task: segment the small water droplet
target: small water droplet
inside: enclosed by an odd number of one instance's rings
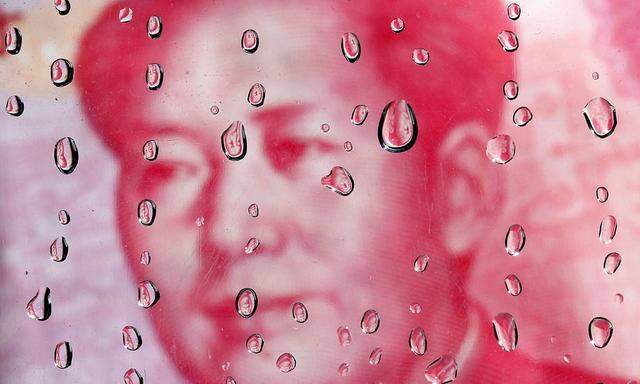
[[[6,104],[6,109],[5,109],[8,114],[14,116],[19,116],[23,113],[24,109],[24,105],[21,99],[17,95],[13,95],[8,98]]]
[[[514,274],[510,274],[504,280],[507,291],[510,295],[515,296],[519,296],[522,291],[522,287],[521,282],[518,277]]]
[[[50,69],[50,73],[52,82],[56,87],[60,87],[65,86],[72,82],[73,78],[74,70],[72,65],[67,59],[59,58],[52,62]]]
[[[617,252],[611,252],[605,257],[603,267],[605,274],[612,275],[617,271],[621,264],[622,259],[620,254]]]
[[[521,7],[516,3],[512,3],[508,5],[507,9],[507,13],[508,17],[512,20],[516,20],[520,17],[521,11]]]
[[[454,357],[448,354],[445,354],[429,363],[429,364],[425,370],[425,378],[429,384],[444,384],[452,382],[456,379],[458,371],[458,366]]]
[[[308,317],[308,312],[304,304],[300,302],[297,302],[292,305],[292,316],[295,321],[299,323],[304,323],[307,321]]]
[[[610,215],[606,215],[602,220],[599,227],[599,232],[598,236],[601,243],[608,244],[612,242],[616,234],[617,230],[617,222],[614,216]]]
[[[342,35],[341,47],[343,55],[348,62],[353,63],[359,59],[361,52],[360,43],[358,37],[354,33],[348,32]]]
[[[221,365],[221,369],[224,371],[228,371],[230,369],[231,365],[232,364],[228,361],[226,361]]]
[[[590,321],[588,332],[590,341],[593,346],[600,349],[606,347],[610,341],[613,333],[613,326],[611,322],[607,319],[603,317],[595,317]]]
[[[256,31],[252,29],[247,29],[249,30],[244,31],[242,35],[241,42],[241,46],[244,51],[248,53],[254,53],[258,49],[259,43],[259,39],[258,35]]]
[[[74,140],[68,136],[57,141],[54,147],[54,160],[57,167],[63,174],[69,174],[73,172],[77,165],[79,157],[79,153]]]
[[[422,308],[420,304],[418,303],[413,303],[409,305],[409,309],[411,313],[416,314],[418,314],[422,312]]]
[[[230,376],[227,376],[225,380],[225,384],[236,384],[236,382],[234,378]]]
[[[292,371],[296,366],[296,361],[293,355],[289,353],[283,353],[283,354],[279,356],[276,362],[276,365],[281,372],[286,373]]]
[[[610,102],[603,98],[598,97],[589,101],[585,106],[583,110],[583,114],[585,118],[590,131],[600,138],[606,138],[614,132],[617,124],[617,118],[616,109]]]
[[[378,329],[380,325],[380,317],[377,311],[372,309],[368,309],[363,315],[361,321],[361,328],[363,333],[367,334],[371,334],[375,333]]]
[[[203,216],[199,216],[196,220],[195,222],[197,227],[201,227],[204,226],[205,222],[205,218]]]
[[[599,73],[597,72],[593,72],[592,75],[592,79],[594,80],[598,80],[599,78]]]
[[[160,297],[160,293],[159,292],[152,281],[148,280],[145,280],[138,283],[138,306],[145,308],[149,308],[156,304]]]
[[[331,170],[329,174],[321,178],[321,185],[324,186],[340,195],[345,196],[349,195],[353,191],[354,187],[354,181],[352,177],[348,171],[344,168],[340,166],[334,166]]]
[[[513,123],[521,127],[525,126],[532,120],[533,116],[533,115],[529,108],[525,107],[520,107],[514,112],[513,117]]]
[[[246,346],[247,350],[251,353],[256,354],[260,353],[262,350],[264,345],[264,341],[263,337],[259,334],[255,333],[257,334],[253,334],[247,338],[246,342]]]
[[[61,262],[65,260],[68,254],[68,245],[65,237],[59,237],[52,242],[50,246],[50,256],[52,260],[57,262]]]
[[[404,23],[403,19],[399,18],[394,18],[390,23],[391,30],[395,33],[400,33],[404,28]]]
[[[220,111],[218,106],[214,105],[213,105],[210,107],[210,111],[213,115],[217,115],[219,112]]]
[[[149,17],[147,24],[147,30],[148,36],[155,39],[156,38],[160,37],[162,30],[162,22],[160,17],[155,15]]]
[[[57,10],[60,15],[65,15],[69,13],[70,9],[70,4],[68,0],[54,0],[53,2],[56,10]]]
[[[507,313],[500,313],[495,316],[492,322],[495,337],[503,351],[508,352],[514,351],[516,349],[518,340],[518,332],[515,320],[511,314]]]
[[[415,260],[414,261],[414,271],[417,272],[424,272],[426,269],[430,260],[429,256],[425,254],[420,254],[422,255],[417,256]]]
[[[239,315],[244,318],[248,318],[252,317],[255,313],[258,307],[258,298],[256,293],[253,289],[249,288],[243,288],[238,292],[235,302],[236,310]]]
[[[258,217],[259,213],[259,208],[257,204],[255,203],[253,203],[249,205],[248,210],[248,214],[252,217]]]
[[[368,116],[369,110],[368,112],[368,107],[365,105],[358,105],[353,109],[351,117],[351,123],[358,126],[363,124]]]
[[[505,52],[512,52],[517,50],[519,44],[516,34],[511,31],[505,30],[498,34],[498,40]]]
[[[411,332],[409,338],[409,344],[411,352],[417,355],[425,355],[427,347],[427,342],[426,335],[424,331],[421,327],[415,327]]]
[[[255,107],[259,107],[263,105],[266,94],[266,90],[265,90],[264,86],[258,83],[254,83],[250,89],[247,98],[249,104]]]
[[[7,30],[5,34],[5,48],[7,53],[14,55],[19,53],[21,46],[22,41],[22,37],[20,32],[18,28],[14,26],[10,26]]]
[[[572,358],[571,354],[567,354],[569,353],[563,355],[563,362],[567,364],[569,364],[571,361],[571,356]]]
[[[34,297],[28,302],[26,308],[27,314],[29,318],[41,321],[45,321],[50,317],[51,313],[51,308],[50,289],[47,287],[40,287]]]
[[[324,124],[321,124],[321,131],[324,133],[326,133],[330,131],[330,125],[326,123],[322,123]]]
[[[412,52],[412,58],[414,62],[418,65],[422,66],[426,65],[429,61],[430,57],[429,53],[426,49],[422,48],[414,48]]]
[[[401,99],[392,101],[386,105],[382,113],[378,127],[378,137],[380,145],[386,150],[390,152],[402,152],[411,148],[417,139],[418,131],[418,126],[412,107],[404,100]]]
[[[624,300],[624,296],[622,294],[618,293],[616,294],[615,295],[615,302],[618,304],[622,304]]]
[[[148,140],[143,146],[143,151],[142,149],[144,159],[151,161],[156,160],[158,153],[158,146],[155,140]]]
[[[525,232],[522,226],[518,224],[514,224],[509,227],[505,239],[505,248],[508,254],[512,256],[518,256],[525,246],[526,238]]]
[[[350,345],[352,341],[352,338],[350,330],[345,326],[339,326],[337,330],[337,335],[340,345],[344,347]]]
[[[353,145],[350,141],[346,141],[344,144],[344,148],[346,152],[348,152],[352,151],[353,147]]]
[[[157,63],[151,63],[147,65],[146,75],[145,78],[147,86],[149,90],[156,90],[160,88],[162,84],[163,78],[163,69],[161,65]]]
[[[349,372],[349,367],[350,367],[349,363],[345,362],[342,362],[338,367],[337,371],[340,376],[347,376]]]
[[[125,384],[143,384],[143,379],[141,375],[136,369],[132,368],[130,368],[125,372],[123,376],[123,380]]]
[[[486,148],[486,155],[493,163],[500,164],[505,164],[512,160],[515,155],[516,148],[515,147],[515,143],[510,135],[504,134],[499,134],[488,140]]]
[[[140,259],[140,264],[145,265],[149,265],[151,261],[151,254],[149,251],[145,250],[146,251],[141,252]]]
[[[383,350],[379,347],[375,347],[370,354],[369,359],[369,364],[373,365],[377,365],[381,361]]]
[[[519,91],[519,86],[517,82],[512,80],[511,80],[504,82],[503,89],[503,93],[505,97],[509,100],[513,100],[518,97]]]
[[[65,210],[61,210],[58,212],[57,219],[58,217],[58,222],[63,225],[67,225],[70,221],[70,217],[69,213]]]
[[[54,353],[54,363],[57,368],[64,369],[68,368],[71,365],[73,352],[70,344],[67,340],[59,343],[55,346]]]
[[[139,333],[135,327],[128,325],[122,328],[122,337],[123,345],[127,350],[134,351],[140,348],[142,344],[142,339]]]
[[[609,192],[608,191],[604,186],[601,186],[596,189],[596,198],[598,202],[603,203],[607,201],[609,196]]]
[[[149,199],[145,199],[140,202],[138,206],[138,219],[139,223],[143,225],[148,226],[152,225],[155,219],[156,213],[156,206],[154,202]]]
[[[246,155],[247,149],[247,143],[244,125],[239,121],[235,121],[222,133],[221,140],[222,148],[225,155],[229,160],[236,161],[241,160]]]
[[[248,240],[248,241],[245,246],[244,249],[245,254],[252,254],[259,247],[260,243],[259,239],[253,237]]]
[[[556,338],[555,336],[551,336],[550,339],[550,343],[553,344],[556,342]]]
[[[121,23],[127,23],[131,21],[133,16],[133,11],[131,8],[125,7],[126,8],[121,8],[119,11],[118,18]]]

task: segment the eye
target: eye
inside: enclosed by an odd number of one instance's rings
[[[267,157],[274,168],[280,172],[288,172],[299,163],[304,156],[308,149],[308,144],[300,140],[289,138],[283,138],[279,139],[271,140],[265,143],[265,152]]]

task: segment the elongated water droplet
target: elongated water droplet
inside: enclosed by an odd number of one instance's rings
[[[411,352],[417,355],[425,355],[427,347],[427,342],[426,335],[424,331],[421,327],[415,327],[411,332],[409,338],[409,344]]]
[[[145,308],[149,308],[156,304],[160,297],[160,293],[151,280],[145,280],[138,283],[138,306]]]
[[[513,123],[521,127],[525,126],[532,120],[533,116],[532,112],[526,107],[520,107],[514,112],[513,117]]]
[[[420,254],[422,255],[417,256],[415,260],[414,261],[414,271],[417,272],[424,272],[426,269],[430,260],[429,256],[425,254]]]
[[[352,177],[348,171],[344,168],[340,166],[334,166],[331,170],[329,174],[321,178],[321,185],[324,186],[340,195],[345,196],[349,195],[353,191],[354,187],[354,181]]]
[[[504,351],[509,352],[516,350],[518,339],[518,332],[515,320],[511,314],[507,313],[500,313],[495,316],[492,322],[493,326],[494,334],[499,345]]]
[[[258,83],[254,83],[250,89],[247,98],[248,103],[255,107],[259,107],[263,105],[266,93],[264,86]]]
[[[247,29],[249,30],[244,31],[242,35],[241,42],[241,46],[244,51],[248,53],[254,53],[258,49],[259,43],[259,39],[258,35],[256,31],[252,29]]]
[[[395,19],[391,20],[390,26],[392,31],[395,33],[400,33],[404,28],[404,23],[403,19],[399,18],[393,18]]]
[[[67,368],[71,365],[73,352],[70,343],[65,341],[59,343],[55,346],[54,353],[54,363],[57,368],[63,369]]]
[[[79,155],[74,138],[66,137],[57,141],[54,147],[54,160],[57,167],[62,173],[67,174],[72,173],[78,164]]]
[[[353,63],[359,59],[361,53],[361,49],[359,39],[354,33],[348,32],[342,35],[341,46],[342,52],[345,58],[348,62]]]
[[[60,87],[65,86],[72,82],[73,78],[74,70],[72,65],[67,59],[59,58],[52,62],[50,69],[51,80],[56,87]]]
[[[143,379],[141,375],[136,369],[132,368],[130,368],[125,372],[123,376],[123,380],[125,384],[143,384]]]
[[[162,22],[160,17],[155,15],[154,16],[150,16],[147,23],[147,30],[148,36],[152,38],[156,38],[160,37],[162,30]]]
[[[292,316],[295,321],[299,323],[304,323],[307,321],[308,317],[308,312],[304,304],[300,302],[297,302],[292,305]]]
[[[24,109],[24,105],[22,101],[17,95],[13,95],[8,98],[6,104],[6,112],[10,115],[15,116],[19,116],[23,113]]]
[[[503,93],[505,97],[509,100],[513,100],[518,97],[519,90],[519,86],[517,82],[512,80],[511,80],[504,82],[503,89]]]
[[[599,227],[599,234],[598,234],[600,242],[604,244],[608,244],[612,242],[616,234],[617,230],[617,222],[614,216],[606,215],[602,220]]]
[[[126,8],[121,8],[119,11],[118,18],[121,23],[127,23],[131,21],[133,16],[133,11],[131,8],[125,7]]]
[[[139,223],[143,225],[148,226],[152,225],[155,219],[156,213],[156,206],[154,202],[149,199],[145,199],[140,202],[138,206],[138,219]]]
[[[122,337],[123,345],[127,350],[134,351],[140,348],[142,344],[142,339],[139,333],[135,327],[128,325],[122,328]]]
[[[422,306],[418,303],[413,303],[409,305],[409,309],[411,313],[416,314],[418,314],[422,312]]]
[[[350,141],[346,141],[343,146],[346,152],[349,152],[353,150],[353,145]]]
[[[151,261],[151,254],[149,251],[145,250],[146,251],[142,251],[140,257],[140,264],[145,265],[149,265]]]
[[[369,358],[369,364],[374,365],[378,365],[381,360],[383,351],[381,347],[377,347],[371,351]]]
[[[248,214],[252,217],[258,217],[259,213],[259,208],[257,204],[255,203],[253,203],[249,205],[248,210]]]
[[[351,119],[352,124],[357,125],[362,125],[365,121],[368,115],[368,107],[365,105],[357,105],[353,110],[352,112]]]
[[[222,148],[225,155],[229,160],[237,161],[242,159],[246,155],[247,147],[247,143],[244,125],[239,121],[235,121],[222,133],[221,140]]]
[[[512,52],[518,49],[518,39],[515,33],[511,31],[505,30],[498,34],[498,40],[505,52]]]
[[[380,317],[377,311],[372,309],[368,309],[363,315],[361,321],[361,328],[363,333],[367,334],[371,334],[375,333],[378,329],[380,325]]]
[[[516,20],[520,17],[521,11],[521,7],[516,3],[512,3],[508,5],[507,9],[507,13],[508,17],[512,20]]]
[[[60,210],[58,213],[58,222],[63,225],[67,225],[70,221],[70,217],[69,213],[65,210]]]
[[[414,62],[418,65],[422,66],[426,65],[429,61],[430,57],[429,53],[426,49],[422,48],[414,48],[412,52],[412,58]]]
[[[564,354],[562,359],[564,363],[569,364],[571,361],[571,354],[570,354],[566,353],[568,354]]]
[[[519,296],[522,291],[522,286],[520,281],[518,277],[514,274],[510,274],[505,278],[504,282],[508,293],[512,296]]]
[[[349,372],[349,367],[350,367],[349,363],[345,362],[342,362],[338,367],[337,371],[340,376],[347,376]]]
[[[5,34],[5,40],[4,38],[6,52],[13,55],[18,54],[20,50],[22,42],[22,37],[20,32],[18,28],[14,26],[10,26],[7,30]]]
[[[257,334],[253,334],[247,338],[246,342],[246,346],[247,350],[251,353],[256,354],[260,353],[262,350],[264,345],[264,341],[263,337],[259,334],[255,333]]]
[[[250,238],[244,248],[244,249],[245,254],[251,254],[259,247],[260,243],[259,239],[255,238]]]
[[[68,245],[65,237],[60,237],[54,240],[50,246],[50,256],[53,261],[60,262],[64,261],[68,255]]]
[[[429,363],[429,364],[425,370],[425,378],[428,383],[433,384],[443,384],[452,382],[456,379],[458,371],[458,366],[454,357],[448,354],[445,354]]]
[[[276,365],[281,372],[286,373],[292,371],[296,366],[296,361],[293,355],[289,353],[283,353],[283,354],[279,356],[276,362]]]
[[[237,313],[244,318],[248,318],[252,317],[255,313],[258,307],[258,298],[256,293],[253,289],[249,288],[242,288],[239,292],[236,297],[235,305]]]
[[[621,264],[622,259],[620,254],[617,252],[611,252],[605,257],[603,265],[603,269],[606,275],[613,275],[617,271]]]
[[[32,319],[43,321],[47,320],[51,314],[51,308],[50,289],[47,287],[42,287],[38,289],[36,294],[27,304],[26,309],[28,316]]]
[[[161,65],[157,63],[149,63],[147,67],[145,78],[147,86],[149,90],[156,90],[160,88],[162,84],[163,78],[163,69]]]
[[[386,150],[390,152],[402,152],[411,148],[417,139],[418,131],[418,126],[412,107],[404,100],[395,100],[387,104],[382,112],[378,128],[378,137],[380,145]]]
[[[513,140],[510,135],[504,134],[499,134],[494,137],[488,140],[486,148],[486,155],[493,163],[500,164],[505,164],[512,160],[515,155],[516,148]]]
[[[68,0],[53,0],[55,8],[58,12],[61,15],[65,15],[69,13],[70,9],[70,4]]]
[[[505,248],[508,254],[512,256],[518,256],[523,249],[525,245],[526,240],[526,236],[524,230],[522,226],[518,224],[514,224],[509,227],[505,239]]]
[[[150,140],[146,142],[145,143],[142,150],[144,159],[150,161],[156,160],[158,153],[158,146],[155,140]]]
[[[583,110],[583,114],[586,120],[589,130],[599,138],[605,138],[611,135],[615,130],[617,123],[617,118],[616,109],[608,100],[598,97],[589,101],[585,106]]]
[[[608,191],[605,187],[601,186],[596,189],[596,198],[598,202],[603,203],[607,201],[609,196],[609,192]]]
[[[350,331],[348,327],[344,326],[340,326],[337,330],[337,334],[338,340],[341,346],[347,346],[351,344],[352,340],[351,332]]]
[[[589,327],[589,339],[592,345],[597,348],[603,348],[607,346],[613,334],[613,326],[611,322],[607,319],[603,317],[596,317],[591,320]]]

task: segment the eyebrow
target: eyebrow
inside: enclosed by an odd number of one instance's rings
[[[298,118],[309,109],[309,105],[293,104],[282,105],[269,107],[256,112],[255,115],[250,118],[250,120],[258,122],[263,129],[269,128],[270,129],[276,129],[290,126],[290,123]]]

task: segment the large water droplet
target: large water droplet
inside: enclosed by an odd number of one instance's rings
[[[8,114],[14,116],[19,116],[23,113],[24,109],[24,105],[21,99],[17,95],[13,95],[8,98],[6,103],[6,107],[5,109]]]
[[[125,7],[126,8],[121,8],[119,11],[118,18],[121,23],[127,23],[131,21],[133,16],[133,11],[131,8]]]
[[[140,348],[142,344],[142,339],[139,333],[135,327],[128,325],[122,328],[122,337],[123,345],[127,350],[134,351]]]
[[[391,21],[390,25],[391,29],[394,33],[400,33],[404,28],[404,23],[403,19],[399,18],[395,18]]]
[[[258,107],[263,105],[266,94],[266,90],[265,90],[264,86],[258,83],[254,83],[250,89],[247,98],[248,103],[254,107]]]
[[[22,39],[21,33],[17,27],[12,26],[7,29],[5,36],[5,40],[4,38],[6,52],[13,55],[19,53],[21,47]]]
[[[522,286],[520,281],[518,277],[514,274],[510,274],[505,278],[504,282],[508,293],[513,296],[519,296],[522,291]]]
[[[256,292],[250,288],[242,288],[237,295],[235,303],[237,313],[244,318],[248,318],[252,317],[255,313],[257,309],[258,305],[258,300]]]
[[[341,346],[347,346],[351,344],[352,340],[352,338],[350,330],[345,326],[339,326],[337,330],[337,334],[338,340]]]
[[[372,309],[368,309],[363,315],[361,321],[361,328],[364,334],[371,334],[375,333],[378,329],[380,325],[380,317],[377,311]]]
[[[486,154],[489,159],[494,163],[499,164],[505,164],[512,160],[515,154],[516,146],[515,148],[515,143],[510,135],[504,134],[499,134],[494,137],[488,140],[486,148]]]
[[[457,378],[458,366],[454,357],[448,354],[445,354],[429,363],[429,364],[425,370],[425,378],[428,383],[433,384],[443,384],[452,382]]]
[[[132,368],[130,368],[125,372],[123,376],[123,380],[125,384],[143,384],[143,379],[141,375],[136,369]]]
[[[613,275],[617,271],[621,264],[622,259],[620,254],[617,252],[611,252],[605,257],[603,267],[604,272],[609,275]]]
[[[395,100],[387,104],[382,112],[378,128],[378,137],[380,145],[386,150],[390,152],[402,152],[411,148],[417,139],[418,131],[418,126],[412,107],[404,100]]]
[[[276,365],[281,372],[286,373],[291,371],[295,368],[296,364],[296,361],[293,355],[289,353],[283,353],[283,354],[279,356],[276,362]]]
[[[519,90],[519,86],[517,82],[512,80],[511,80],[504,82],[503,89],[503,93],[505,97],[509,100],[513,100],[518,97]]]
[[[259,208],[257,204],[255,203],[253,203],[249,205],[248,210],[248,214],[252,217],[258,217],[259,213]]]
[[[522,226],[518,224],[514,224],[509,227],[505,239],[505,248],[508,254],[512,256],[518,256],[524,247],[525,246],[526,238],[524,230]]]
[[[494,334],[502,350],[509,352],[516,350],[518,339],[518,332],[515,320],[511,314],[507,313],[500,313],[495,316],[492,322],[493,326]]]
[[[341,48],[344,56],[348,62],[353,63],[359,59],[361,51],[360,44],[358,37],[354,33],[349,32],[342,34]]]
[[[422,308],[421,304],[417,303],[413,303],[409,305],[409,309],[411,313],[416,314],[418,314],[422,312]]]
[[[59,343],[55,346],[54,353],[54,362],[55,366],[61,369],[67,368],[71,365],[73,352],[70,344],[67,340]]]
[[[417,256],[415,260],[414,261],[414,271],[420,273],[425,271],[427,267],[430,260],[429,256],[425,254],[420,254],[422,255]]]
[[[529,108],[525,107],[520,107],[514,112],[513,117],[513,123],[521,127],[525,126],[532,120],[533,116],[533,115]]]
[[[348,171],[344,168],[340,166],[334,166],[331,170],[329,174],[321,178],[321,185],[326,187],[335,192],[343,196],[346,196],[353,192],[354,186],[354,181],[352,177]]]
[[[617,230],[617,222],[614,216],[610,215],[606,215],[602,220],[599,227],[599,234],[598,234],[600,242],[604,244],[608,244],[612,242],[616,234]]]
[[[349,372],[349,367],[350,367],[349,363],[345,362],[342,362],[338,367],[337,371],[340,376],[347,376]]]
[[[259,247],[260,243],[259,239],[253,237],[249,239],[244,248],[244,253],[247,254],[251,254]]]
[[[602,317],[595,317],[590,321],[588,332],[590,341],[593,346],[597,348],[603,348],[607,346],[612,336],[613,332],[613,326],[611,322],[607,319]]]
[[[59,237],[51,243],[50,248],[50,256],[52,260],[57,262],[61,262],[65,260],[68,254],[68,245],[65,237]]]
[[[51,80],[56,87],[60,87],[65,86],[72,82],[73,78],[74,70],[72,65],[67,59],[59,58],[52,62],[50,69]]]
[[[149,17],[147,24],[147,30],[148,36],[152,38],[156,38],[160,37],[162,30],[162,22],[160,17],[155,15]]]
[[[421,327],[415,327],[411,332],[409,338],[409,344],[411,351],[416,355],[425,355],[427,347],[427,342],[426,335],[424,331]]]
[[[247,350],[251,353],[256,354],[260,353],[262,350],[264,345],[264,341],[263,337],[259,334],[255,333],[257,334],[253,334],[247,338],[246,342],[246,346]]]
[[[378,365],[381,360],[383,351],[381,347],[377,347],[371,351],[369,358],[369,364],[374,365]]]
[[[145,250],[146,251],[142,251],[140,257],[140,264],[145,265],[149,265],[151,261],[151,254],[149,251]]]
[[[512,52],[518,49],[518,39],[515,33],[511,31],[505,30],[498,34],[498,40],[505,52]]]
[[[259,39],[258,35],[256,31],[252,29],[247,29],[249,30],[244,31],[241,38],[241,46],[244,51],[248,53],[254,53],[258,49],[259,43]]]
[[[160,297],[160,293],[151,280],[145,280],[138,283],[138,306],[145,308],[149,308],[156,304]]]
[[[414,48],[412,52],[412,58],[414,62],[418,65],[422,66],[426,65],[429,61],[430,57],[429,53],[426,49],[422,48]]]
[[[365,105],[357,105],[353,110],[352,112],[351,119],[352,124],[357,125],[362,125],[365,121],[368,115],[368,107]]]
[[[247,149],[247,143],[244,125],[239,121],[235,121],[222,133],[221,140],[222,148],[225,155],[229,160],[237,161],[242,159],[246,155]]]
[[[304,304],[300,302],[297,302],[292,305],[292,316],[295,321],[299,323],[304,323],[307,321],[308,317],[308,312]]]
[[[516,3],[512,3],[508,5],[507,9],[507,13],[508,17],[512,20],[516,20],[520,17],[521,11],[521,7]]]
[[[617,120],[616,109],[610,102],[603,98],[598,97],[589,101],[585,106],[583,110],[583,114],[586,120],[588,127],[597,137],[602,138],[607,137],[613,133],[617,124]]]
[[[152,225],[155,219],[156,213],[156,206],[154,202],[149,199],[145,199],[140,202],[138,206],[138,219],[139,223],[143,225],[148,226]]]
[[[63,174],[69,174],[73,172],[77,165],[79,157],[79,153],[74,140],[68,136],[57,141],[54,147],[54,160],[57,167]]]
[[[69,13],[70,9],[70,4],[68,0],[53,0],[55,8],[58,12],[61,15],[65,15]]]
[[[27,303],[26,310],[28,315],[31,319],[35,319],[41,321],[45,321],[50,317],[51,313],[51,308],[50,289],[47,287],[40,287],[35,296]]]
[[[145,79],[149,90],[156,90],[160,88],[162,84],[163,78],[163,69],[161,65],[157,63],[149,63],[147,67]]]
[[[609,196],[609,192],[608,191],[604,186],[601,186],[596,189],[596,198],[598,202],[603,203],[607,201]]]

